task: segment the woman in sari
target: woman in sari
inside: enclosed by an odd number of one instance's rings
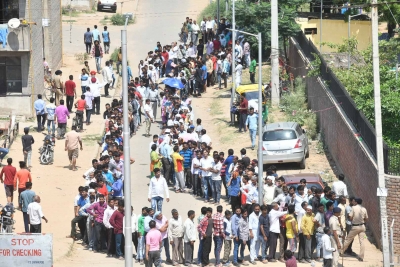
[[[154,175],[154,169],[157,168],[162,168],[162,164],[161,160],[162,156],[161,156],[156,152],[157,146],[158,145],[154,144],[151,147],[150,159],[151,161],[150,165],[151,177],[155,176]]]

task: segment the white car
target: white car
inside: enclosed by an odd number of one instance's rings
[[[109,11],[113,11],[111,12],[116,13],[117,8],[117,4],[116,0],[99,0],[97,4],[97,11],[107,10]]]
[[[306,131],[302,129],[298,123],[294,122],[279,122],[267,124],[264,128],[263,137],[263,164],[292,163],[292,162],[299,163],[300,169],[305,169],[305,161],[309,156],[309,146]]]

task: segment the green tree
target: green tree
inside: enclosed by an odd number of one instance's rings
[[[261,1],[254,0],[250,1],[236,1],[236,22],[237,28],[248,32],[255,33],[261,32],[262,36],[263,50],[270,50],[271,40],[271,5],[269,1]],[[284,51],[287,51],[286,47],[288,43],[288,38],[295,35],[300,29],[299,25],[294,21],[297,16],[297,8],[308,0],[280,0],[278,7],[278,25],[279,37],[284,46]],[[258,45],[257,41],[255,37],[247,37],[253,45],[252,50],[256,52]],[[229,14],[229,18],[231,21],[231,14]]]

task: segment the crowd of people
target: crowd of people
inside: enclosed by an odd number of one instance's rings
[[[145,137],[153,136],[149,146],[149,179],[148,200],[151,205],[143,207],[140,214],[132,213],[132,233],[124,233],[124,212],[125,208],[124,199],[124,164],[133,164],[135,159],[124,159],[123,153],[122,120],[123,111],[122,100],[114,99],[105,105],[103,116],[105,123],[105,134],[99,142],[101,149],[100,158],[92,160],[92,165],[83,175],[85,184],[78,188],[69,238],[80,240],[87,250],[124,260],[124,243],[124,234],[132,235],[137,264],[160,267],[163,261],[174,266],[182,264],[187,265],[210,266],[211,247],[214,239],[215,266],[244,265],[280,261],[291,267],[314,260],[323,261],[325,267],[338,266],[339,252],[355,256],[351,248],[352,240],[359,235],[361,251],[357,257],[361,262],[364,257],[363,237],[368,216],[361,199],[348,196],[343,174],[331,187],[319,188],[307,186],[307,181],[303,180],[296,186],[286,186],[284,178],[278,176],[276,167],[272,166],[267,170],[262,192],[258,192],[258,160],[248,158],[245,147],[237,155],[232,148],[225,153],[214,148],[212,140],[193,109],[191,95],[198,96],[216,83],[220,89],[222,80],[226,81],[231,71],[236,71],[236,83],[241,84],[242,61],[251,68],[250,46],[241,37],[234,46],[235,56],[232,56],[232,43],[223,18],[219,23],[209,18],[196,27],[196,22],[187,17],[182,29],[182,44],[162,45],[158,42],[155,48],[139,63],[137,77],[129,77],[129,126],[133,137],[139,128],[145,125]],[[82,101],[76,103],[77,110],[87,111],[87,124],[90,124],[90,114],[100,114],[100,99],[96,100],[97,93],[104,84],[112,85],[113,64],[107,61],[104,68],[102,84],[96,76],[99,71],[88,74],[82,70],[82,76],[87,75],[86,79],[82,79]],[[194,210],[187,211],[185,220],[177,208],[163,213],[163,200],[170,201],[170,188],[174,189],[175,195],[185,193],[205,202],[198,215]],[[66,149],[70,157],[71,169],[75,170],[74,160],[78,155],[78,145],[83,146],[73,127],[71,135],[67,135]],[[161,78],[176,77],[186,86],[181,90],[167,86],[162,90],[158,82]],[[42,102],[35,104],[38,113],[50,112]],[[62,98],[56,103],[55,118],[60,123],[58,108],[64,105]],[[223,210],[222,201],[229,201],[230,209]],[[65,107],[61,116],[68,117],[71,110]],[[152,134],[151,124],[159,126],[157,134]],[[231,69],[231,60],[236,60],[238,64],[235,70]],[[39,130],[45,125],[42,119],[38,125]],[[194,243],[199,243],[198,250],[194,251]],[[33,184],[25,183],[30,191]],[[40,198],[35,198],[35,202],[39,204]],[[165,258],[160,255],[164,249]],[[57,137],[64,138],[60,132]],[[3,170],[0,177],[3,182]],[[72,139],[74,147],[70,147]]]

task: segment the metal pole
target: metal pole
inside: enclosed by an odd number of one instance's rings
[[[128,22],[128,16],[125,23],[125,28],[121,32],[122,68],[122,78],[123,110],[123,136],[125,141],[123,145],[124,161],[124,189],[125,197],[124,195],[125,209],[124,216],[125,224],[125,233],[127,233],[125,236],[125,267],[133,267],[133,259],[132,254],[133,250],[132,245],[132,235],[129,233],[132,233],[131,216],[131,184],[130,161],[130,134],[128,114],[128,84],[127,61],[127,33],[126,26]]]
[[[348,69],[350,69],[350,64],[351,66],[350,61],[350,31],[351,17],[353,16],[349,15],[348,18]]]
[[[321,0],[320,11],[320,39],[319,52],[322,53],[322,14],[323,4],[323,0]]]
[[[259,72],[258,82],[259,88],[258,87],[259,92],[258,101],[258,187],[259,204],[262,205],[263,203],[263,184],[264,186],[263,179],[263,156],[262,151],[263,141],[262,137],[263,135],[263,131],[262,108],[263,105],[262,100],[262,44],[261,33],[262,32],[258,33],[258,54],[259,68],[258,72]]]
[[[372,35],[373,57],[374,90],[375,118],[376,144],[376,148],[378,172],[378,178],[380,191],[385,191],[385,182],[384,165],[383,148],[382,127],[381,104],[380,79],[379,60],[378,26],[378,11],[377,0],[373,0],[371,12],[372,18]],[[387,217],[386,196],[379,196],[380,207],[381,227],[382,248],[383,256],[383,267],[389,267],[390,262],[389,257],[389,249]]]
[[[396,220],[392,219],[392,222],[390,228],[390,265],[393,266],[394,260],[394,248],[393,233],[393,229],[394,221]]]
[[[231,101],[230,106],[232,107],[234,102],[236,86],[235,79],[236,55],[235,50],[236,34],[235,29],[236,31],[235,14],[235,1],[237,0],[232,0],[232,84]],[[231,114],[231,122],[233,125],[234,121],[234,115]]]
[[[398,78],[398,63],[396,63],[396,81]]]
[[[217,22],[218,28],[217,35],[220,28],[220,0],[217,0]]]
[[[277,0],[271,0],[271,81],[272,85],[271,94],[271,104],[278,107],[280,101],[279,96],[279,51],[278,28],[278,5]]]
[[[225,17],[227,17],[228,13],[228,7],[229,3],[228,5],[228,0],[225,0]]]

